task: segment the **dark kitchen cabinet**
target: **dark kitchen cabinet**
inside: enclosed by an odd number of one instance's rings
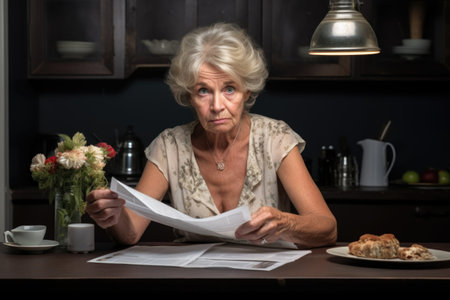
[[[401,0],[397,1],[381,0],[368,0],[363,2],[360,8],[363,15],[372,26],[377,36],[381,51],[378,55],[321,57],[308,55],[309,44],[314,30],[329,10],[327,1],[277,0],[263,0],[263,25],[264,47],[269,63],[272,78],[286,79],[331,78],[354,79],[358,80],[373,79],[450,79],[450,0]],[[412,38],[426,40],[422,43],[429,43],[429,49],[412,46],[405,46],[403,40]]]
[[[358,187],[345,190],[333,187],[319,187],[327,203],[337,220],[338,226],[338,242],[350,242],[358,239],[361,234],[368,233],[377,234],[394,233],[401,242],[450,242],[448,231],[450,227],[450,189],[446,188],[440,189],[418,189],[401,187],[397,188],[392,187],[386,188],[364,188]],[[25,224],[42,224],[48,227],[46,238],[53,239],[53,228],[54,208],[49,203],[46,193],[39,191],[35,188],[23,188],[12,191],[12,205],[13,227]],[[149,227],[144,234],[141,241],[171,241],[175,238],[172,228],[152,221]],[[96,226],[96,242],[105,242],[109,239],[104,230]],[[83,222],[95,223],[86,213],[83,217]],[[168,204],[170,200],[163,200]]]
[[[263,0],[263,43],[270,70],[270,78],[275,79],[318,77],[347,77],[351,75],[351,58],[347,56],[336,57],[338,56],[310,56],[308,52],[311,37],[315,29],[325,15],[328,10],[328,1],[272,0]]]
[[[60,78],[67,77],[73,78],[78,77],[86,78],[91,77],[123,77],[123,40],[120,33],[124,26],[120,24],[123,19],[121,15],[121,1],[113,0],[32,0],[28,2],[29,32],[28,44],[29,54],[29,68],[28,73],[30,78],[56,77]]]
[[[330,209],[333,213],[338,223],[338,241],[345,242],[350,242],[358,239],[360,235],[367,233],[377,234],[392,233],[402,242],[450,242],[448,231],[450,227],[450,189],[446,187],[425,189],[404,187],[370,188],[358,187],[345,190],[333,187],[321,187],[321,191]]]
[[[196,27],[208,25],[217,22],[228,22],[235,23],[248,30],[257,43],[261,43],[261,0],[129,0],[37,0],[28,2],[29,14],[29,78],[124,78],[132,74],[137,68],[144,67],[149,68],[168,67],[171,58],[177,49],[178,44],[183,35]]]
[[[411,6],[421,0],[365,0],[360,10],[375,30],[382,54],[365,56],[312,56],[307,53],[313,32],[328,11],[329,1],[287,0],[110,0],[29,0],[29,78],[126,78],[139,68],[167,68],[184,34],[197,27],[219,22],[233,22],[246,29],[253,38],[265,51],[271,79],[325,79],[353,80],[376,79],[390,80],[405,79],[450,79],[450,0],[434,0],[424,1],[423,17],[411,18]],[[403,42],[412,36],[412,31],[414,36],[429,40],[430,49],[419,54],[409,47],[404,47]],[[420,21],[411,23],[411,19]]]
[[[261,9],[260,0],[223,0],[219,1],[211,0],[128,0],[126,10],[126,75],[130,74],[136,69],[142,67],[168,67],[171,58],[177,50],[181,39],[186,33],[197,27],[206,26],[218,22],[226,22],[235,23],[247,30],[257,43],[261,42],[260,32],[261,16]]]
[[[388,202],[376,201],[366,201],[360,198],[360,201],[329,201],[328,205],[338,221],[338,237],[339,241],[350,242],[358,239],[363,234],[368,233],[380,235],[386,233],[393,233],[401,242],[450,242],[450,236],[447,229],[450,228],[450,205],[442,203],[410,202],[392,200]]]
[[[384,78],[425,79],[450,78],[450,0],[400,0],[394,1],[382,0],[365,1],[361,8],[363,14],[372,26],[377,35],[381,53],[377,55],[365,56],[356,58],[358,69],[357,73],[362,78]],[[411,39],[419,39],[426,45],[409,45]]]

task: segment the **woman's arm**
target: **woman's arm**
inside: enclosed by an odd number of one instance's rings
[[[96,221],[99,226],[106,229],[109,235],[119,243],[131,245],[137,243],[151,221],[135,213],[122,205],[125,203],[123,199],[118,198],[117,194],[107,190],[97,190],[90,193],[87,197],[87,211],[91,217]],[[147,162],[146,166],[137,186],[136,189],[143,193],[148,195],[161,201],[168,189],[168,182],[158,168],[152,162]]]
[[[295,146],[283,160],[277,172],[279,178],[291,201],[299,214],[295,214],[284,212],[272,207],[262,207],[252,215],[252,220],[241,226],[236,232],[236,237],[247,239],[255,243],[260,243],[264,240],[268,242],[273,242],[280,239],[296,243],[299,248],[308,248],[321,246],[335,243],[337,236],[337,227],[335,218],[329,209],[322,195],[310,175],[298,150]]]
[[[285,189],[288,196],[299,214],[285,214],[288,216],[289,230],[285,232],[283,237],[303,247],[312,247],[330,244],[335,244],[337,237],[337,223],[335,218],[329,209],[319,189],[311,177],[300,153],[295,146],[282,162],[277,173]]]

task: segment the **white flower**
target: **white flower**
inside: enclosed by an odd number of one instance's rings
[[[63,152],[58,152],[57,155],[57,162],[62,165],[65,169],[78,169],[82,167],[86,161],[86,157],[83,151],[79,149],[72,149],[74,150]]]
[[[95,169],[102,169],[105,165],[104,158],[105,154],[103,150],[99,147],[92,145],[88,146],[80,147],[83,151],[91,157],[92,157],[92,167]]]
[[[41,170],[44,167],[46,158],[45,155],[41,154],[38,154],[33,157],[32,162],[30,167],[30,171],[32,172]]]

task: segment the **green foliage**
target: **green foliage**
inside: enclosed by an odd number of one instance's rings
[[[97,144],[100,146],[86,146],[86,141],[85,137],[82,133],[76,132],[72,138],[65,134],[59,134],[63,141],[58,144],[55,156],[46,158],[43,154],[37,154],[33,159],[30,167],[32,179],[38,182],[39,189],[48,191],[50,203],[52,202],[57,191],[63,192],[70,188],[73,197],[71,198],[73,203],[63,209],[67,210],[59,213],[71,214],[69,213],[76,209],[82,215],[85,210],[86,204],[84,200],[87,194],[92,190],[108,186],[108,182],[105,176],[103,169],[107,161],[115,155],[114,149],[105,143]]]

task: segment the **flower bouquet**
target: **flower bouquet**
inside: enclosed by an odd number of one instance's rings
[[[85,137],[82,133],[76,132],[72,138],[64,134],[58,135],[63,139],[58,144],[55,150],[55,155],[47,158],[42,154],[38,154],[33,157],[30,168],[33,180],[37,181],[40,189],[48,191],[50,203],[55,202],[55,239],[64,247],[67,242],[67,226],[71,223],[80,222],[86,206],[85,199],[86,194],[95,189],[103,187],[107,187],[108,183],[103,169],[109,159],[113,158],[116,154],[115,150],[109,145],[105,143],[99,143],[95,145],[86,146],[86,141]]]

